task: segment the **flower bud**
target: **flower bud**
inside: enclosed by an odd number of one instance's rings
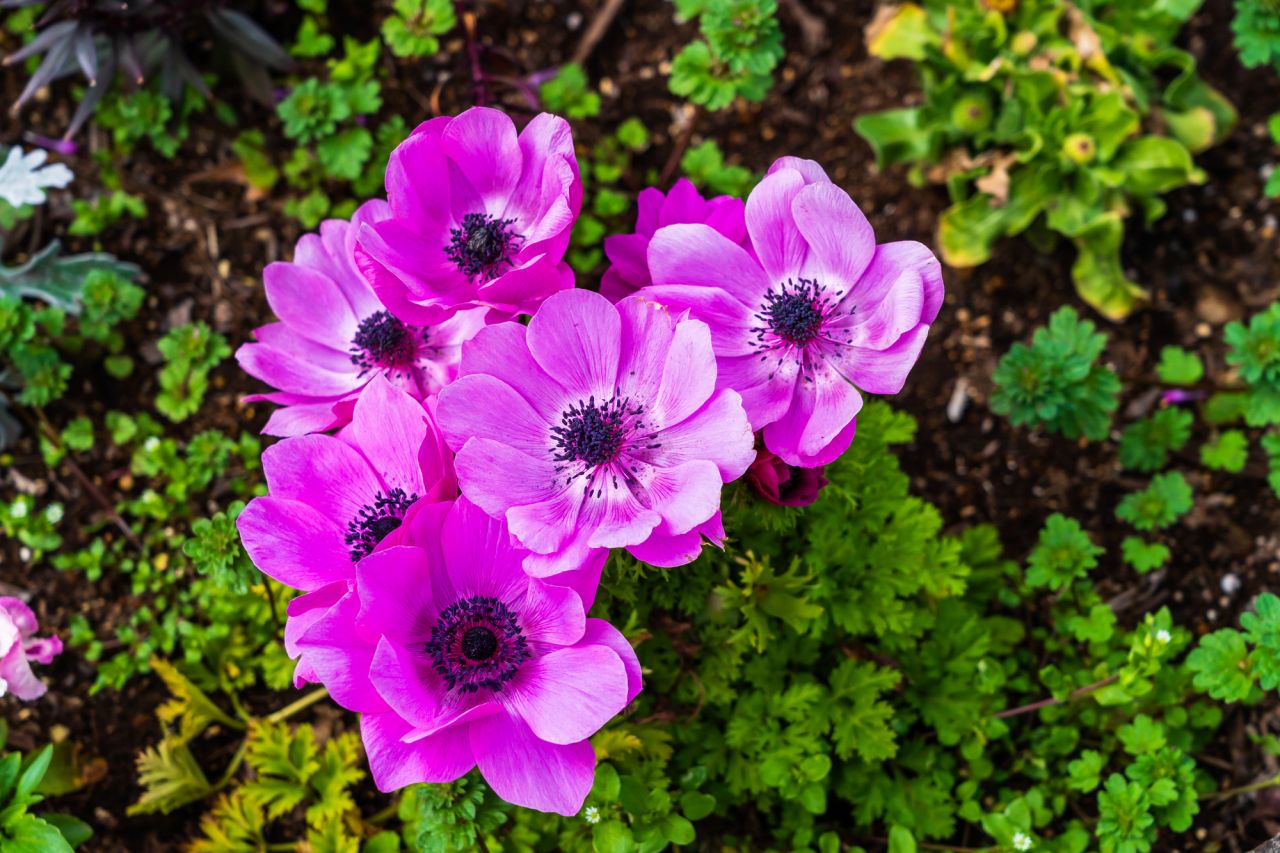
[[[1084,133],[1073,133],[1064,140],[1062,151],[1070,160],[1079,165],[1085,165],[1089,163],[1095,158],[1097,151],[1097,145],[1092,136]]]
[[[992,118],[992,110],[989,102],[985,97],[977,95],[970,95],[960,99],[954,106],[951,115],[952,124],[962,132],[972,134],[985,130],[990,126]]]
[[[1033,32],[1024,30],[1017,33],[1010,42],[1010,47],[1014,54],[1021,57],[1029,55],[1035,48],[1038,43],[1038,38]]]

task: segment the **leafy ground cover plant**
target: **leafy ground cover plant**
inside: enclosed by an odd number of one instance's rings
[[[752,101],[762,100],[772,86],[772,72],[783,56],[782,33],[777,20],[777,0],[680,0],[676,4],[677,15],[682,20],[698,20],[700,38],[686,45],[673,59],[669,84],[672,92],[711,110],[722,110],[739,97]]]
[[[925,94],[923,105],[860,116],[854,126],[871,144],[879,164],[911,163],[913,180],[946,183],[952,203],[939,220],[937,239],[944,261],[954,266],[970,267],[988,260],[996,239],[1025,232],[1036,245],[1050,245],[1058,234],[1072,241],[1078,255],[1071,272],[1080,297],[1109,319],[1122,319],[1145,297],[1145,290],[1125,276],[1121,256],[1126,220],[1139,213],[1148,224],[1166,212],[1160,196],[1174,188],[1204,180],[1192,156],[1222,140],[1234,128],[1236,111],[1196,73],[1194,58],[1171,43],[1199,3],[1172,5],[1123,0],[1067,5],[1041,0],[1000,6],[971,0],[961,3],[928,2],[886,6],[866,34],[870,52],[884,59],[908,58],[917,64]]]
[[[1167,544],[1137,534],[1157,537],[1192,507],[1192,491],[1183,473],[1172,469],[1175,455],[1191,456],[1208,470],[1238,475],[1246,472],[1252,454],[1265,458],[1265,465],[1257,466],[1279,497],[1280,441],[1274,428],[1280,423],[1280,372],[1276,370],[1280,341],[1280,305],[1273,305],[1244,322],[1233,321],[1224,326],[1221,347],[1228,371],[1220,380],[1207,380],[1201,355],[1176,345],[1164,347],[1148,381],[1164,389],[1156,410],[1127,424],[1116,441],[1116,459],[1121,468],[1155,475],[1147,487],[1124,496],[1116,507],[1116,517],[1137,531],[1123,540],[1123,560],[1141,573],[1163,566],[1171,555]],[[1112,434],[1112,419],[1123,389],[1121,379],[1101,360],[1108,338],[1087,321],[1080,321],[1073,308],[1061,308],[1051,316],[1048,325],[1035,331],[1031,346],[1016,343],[997,365],[991,407],[1017,424],[1038,427],[1068,437],[1102,442]]]

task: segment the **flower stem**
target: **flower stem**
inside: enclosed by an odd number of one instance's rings
[[[1091,684],[1079,688],[1073,691],[1064,699],[1059,699],[1052,697],[1025,705],[999,712],[992,716],[996,719],[1002,719],[1034,712],[1044,708],[1066,703],[1081,698],[1113,683],[1118,680],[1119,674],[1114,674]]]
[[[327,689],[319,688],[287,706],[263,718],[266,723],[278,723],[286,720],[325,698],[329,695]]]
[[[1211,792],[1201,795],[1199,799],[1205,799],[1217,801],[1223,800],[1273,787],[1280,787],[1280,774],[1270,778],[1218,792]]]

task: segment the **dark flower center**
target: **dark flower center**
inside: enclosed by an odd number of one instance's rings
[[[432,666],[445,681],[448,687],[466,693],[484,688],[498,690],[516,674],[521,666],[531,655],[529,644],[520,627],[515,614],[498,599],[486,596],[475,596],[452,603],[442,611],[423,650],[431,657]]]
[[[463,636],[460,646],[463,655],[473,661],[483,661],[492,657],[498,648],[498,639],[491,629],[481,626],[477,626],[467,630]]]
[[[515,254],[523,243],[523,237],[511,231],[514,219],[496,219],[490,214],[472,213],[464,216],[461,228],[451,228],[451,243],[445,247],[445,255],[471,283],[482,282],[495,278],[511,266],[511,256]]]
[[[616,459],[624,448],[635,425],[630,419],[643,413],[642,407],[632,407],[628,398],[614,398],[598,404],[593,395],[587,402],[580,401],[562,413],[561,424],[552,429],[557,452],[554,457],[557,462],[581,461],[591,468],[610,463]]]
[[[822,286],[813,280],[801,278],[797,284],[789,280],[767,294],[764,303],[756,316],[764,325],[753,329],[759,340],[767,331],[788,343],[804,347],[819,336],[831,304]]]
[[[407,495],[402,488],[396,488],[384,494],[380,492],[375,496],[373,503],[362,508],[354,519],[349,522],[344,540],[350,549],[349,554],[353,563],[358,562],[370,553],[388,535],[401,526],[406,511],[417,498],[416,494]]]
[[[413,364],[417,357],[418,344],[426,339],[426,330],[410,326],[386,311],[379,311],[365,318],[360,324],[349,351],[353,363],[362,368],[360,376],[374,369],[397,369]]]

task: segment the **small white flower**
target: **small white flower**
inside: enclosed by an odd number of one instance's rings
[[[1012,841],[1013,848],[1018,851],[1028,851],[1032,849],[1033,843],[1032,839],[1026,834],[1019,831],[1014,834]]]
[[[61,504],[55,503],[49,505],[45,511],[46,520],[51,524],[57,524],[64,518],[64,509]]]
[[[68,167],[62,164],[43,166],[48,156],[44,150],[36,149],[24,154],[19,146],[10,147],[6,160],[0,167],[0,198],[15,207],[27,204],[43,204],[46,200],[45,187],[63,188],[75,177]]]
[[[155,436],[151,436],[144,441],[143,446],[144,450],[148,452],[154,452],[160,447],[160,440]]]
[[[1165,629],[1159,629],[1155,636],[1157,641],[1163,644],[1168,644],[1172,640],[1171,633]]]
[[[18,498],[11,506],[9,512],[10,516],[14,519],[22,519],[26,518],[29,512],[29,505],[26,499]]]
[[[592,824],[597,824],[600,820],[600,814],[598,808],[595,806],[587,806],[584,811],[583,816],[587,823]]]

